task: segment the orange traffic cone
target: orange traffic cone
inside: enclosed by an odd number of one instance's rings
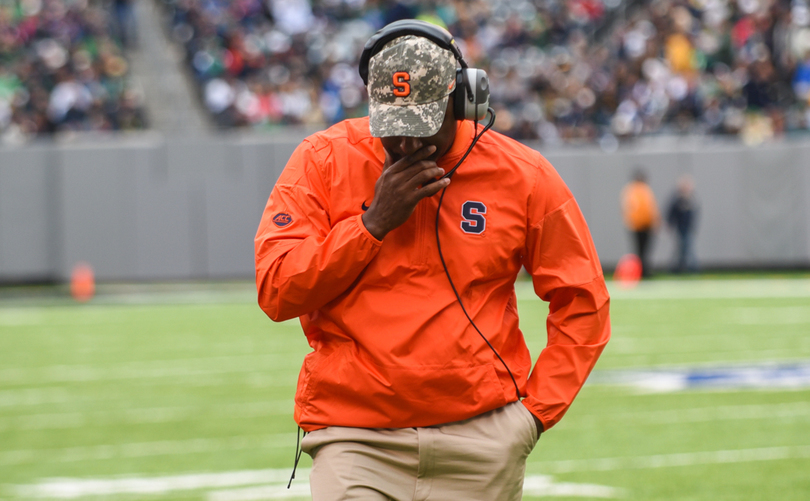
[[[619,261],[614,273],[614,279],[622,288],[632,288],[636,286],[641,278],[642,274],[642,265],[639,257],[634,254],[625,254]]]
[[[92,267],[86,263],[78,263],[73,269],[71,274],[70,287],[71,296],[78,302],[87,302],[95,295],[95,282]]]

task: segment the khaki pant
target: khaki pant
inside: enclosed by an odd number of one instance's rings
[[[395,429],[370,429],[343,427],[331,427],[308,433],[302,441],[302,450],[314,458],[310,479],[313,501],[362,500],[385,501],[453,501],[457,500],[516,501],[521,500],[526,459],[536,444],[538,437],[535,423],[529,411],[519,402],[515,402],[467,420],[432,427]]]

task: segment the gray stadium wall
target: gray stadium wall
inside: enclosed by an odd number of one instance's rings
[[[266,200],[287,159],[305,133],[289,131],[283,135],[232,134],[189,138],[167,138],[157,134],[84,139],[0,147],[0,282],[65,281],[77,262],[90,262],[99,281],[182,280],[247,278],[253,277],[253,238]],[[691,173],[695,179],[701,208],[695,252],[703,268],[810,267],[810,142],[784,142],[756,147],[699,140],[635,144],[607,154],[597,148],[555,149],[538,148],[553,163],[578,200],[588,222],[604,267],[610,269],[632,248],[620,214],[619,193],[636,166],[644,166],[663,212],[680,174]],[[653,263],[658,268],[667,268],[674,251],[674,236],[663,227],[654,240]]]

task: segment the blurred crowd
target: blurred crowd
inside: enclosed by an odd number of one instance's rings
[[[365,90],[356,70],[363,43],[381,26],[404,17],[424,19],[446,27],[453,33],[469,65],[486,69],[492,81],[492,104],[497,113],[496,129],[519,139],[539,139],[547,143],[600,141],[606,148],[624,138],[653,134],[737,134],[750,143],[808,128],[810,88],[810,12],[806,0],[654,0],[634,3],[630,0],[413,0],[393,2],[370,0],[163,0],[171,13],[173,38],[185,47],[190,68],[199,83],[202,100],[220,126],[274,127],[289,124],[328,124],[367,113]]]
[[[99,131],[140,129],[146,126],[140,95],[134,91],[128,80],[129,66],[123,50],[123,43],[133,43],[133,31],[123,23],[131,19],[131,6],[128,0],[0,0],[0,141],[17,141],[44,134],[75,131]]]
[[[810,95],[810,14],[806,0],[698,0],[677,2],[657,0],[636,12],[613,33],[604,49],[591,52],[597,67],[602,59],[607,60],[606,86],[591,85],[598,93],[597,99],[610,114],[610,128],[615,135],[624,136],[661,131],[671,133],[689,132],[740,135],[746,142],[756,143],[791,132],[808,129],[808,99]]]
[[[241,126],[270,127],[289,124],[331,124],[348,117],[364,116],[367,112],[366,92],[357,70],[359,56],[366,41],[376,30],[389,23],[404,18],[424,19],[449,28],[454,34],[468,64],[488,69],[493,80],[494,100],[500,108],[498,124],[520,137],[533,137],[541,127],[545,114],[541,105],[544,89],[533,84],[539,79],[539,67],[569,43],[586,44],[586,33],[592,33],[604,17],[605,8],[601,0],[493,1],[474,0],[469,1],[281,0],[164,0],[172,18],[172,38],[185,47],[189,66],[199,83],[203,102],[221,127]]]
[[[810,127],[810,8],[807,0],[299,0],[141,0],[161,2],[169,12],[171,38],[184,47],[188,67],[198,83],[201,101],[220,127],[272,128],[298,124],[321,126],[367,113],[365,90],[356,68],[364,42],[379,28],[398,19],[417,17],[446,27],[453,33],[468,63],[489,72],[497,130],[516,138],[555,143],[598,142],[608,149],[625,138],[654,134],[734,134],[753,144]],[[0,0],[0,139],[74,130],[117,130],[146,126],[141,98],[129,82],[129,69],[123,48],[135,43],[131,0]]]

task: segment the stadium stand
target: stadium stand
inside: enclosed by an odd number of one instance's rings
[[[134,43],[131,14],[127,0],[108,2],[89,0],[20,0],[16,1],[0,1],[0,137],[4,141],[20,141],[30,137],[58,132],[128,130],[145,128],[146,122],[140,97],[128,80],[129,66],[123,47],[123,42]]]
[[[487,70],[492,81],[492,104],[497,113],[496,129],[512,137],[549,144],[598,142],[608,149],[624,139],[652,135],[720,135],[742,138],[747,144],[807,131],[810,118],[810,9],[806,0],[397,0],[142,0],[164,8],[168,35],[184,56],[193,91],[167,77],[172,60],[166,56],[159,66],[153,56],[143,57],[155,68],[137,75],[155,103],[147,109],[171,131],[189,127],[195,111],[186,106],[179,112],[158,100],[161,94],[176,96],[165,100],[177,108],[177,93],[191,94],[219,128],[274,129],[300,125],[318,127],[367,113],[365,90],[355,68],[363,43],[373,32],[393,20],[415,17],[446,26],[455,35],[468,63]],[[128,55],[124,48],[135,41],[132,0],[0,0],[0,136],[5,140],[61,131],[134,129],[146,126],[142,89],[134,91],[129,75],[140,68],[137,51]],[[153,54],[163,55],[150,36]]]
[[[496,128],[514,137],[552,143],[618,139],[653,134],[737,134],[750,143],[808,128],[807,101],[810,94],[810,19],[806,0],[657,0],[629,4],[618,0],[371,1],[357,0],[237,0],[163,0],[170,13],[172,37],[185,48],[189,64],[199,84],[202,101],[221,127],[251,126],[263,128],[292,124],[326,124],[366,113],[364,89],[356,73],[357,57],[364,41],[378,28],[397,19],[415,17],[434,21],[454,33],[468,62],[488,70],[493,83],[493,103],[499,117]]]
[[[421,18],[449,27],[455,34],[467,61],[489,69],[495,79],[503,81],[496,99],[502,106],[521,107],[525,83],[530,76],[526,72],[543,53],[539,46],[564,44],[571,33],[579,43],[585,41],[583,33],[594,32],[605,10],[599,0],[574,0],[540,9],[530,2],[388,2],[327,0],[318,2],[269,0],[265,2],[257,0],[222,1],[166,0],[171,19],[173,38],[185,47],[188,62],[200,86],[203,101],[221,127],[243,126],[270,127],[279,125],[335,123],[343,118],[366,115],[365,90],[356,70],[361,47],[372,33],[386,24],[402,18]],[[519,136],[526,137],[515,120],[505,118]],[[516,68],[517,62],[527,56],[533,58],[525,69]],[[535,114],[540,112],[537,105],[530,107]],[[538,120],[530,113],[531,123]]]

